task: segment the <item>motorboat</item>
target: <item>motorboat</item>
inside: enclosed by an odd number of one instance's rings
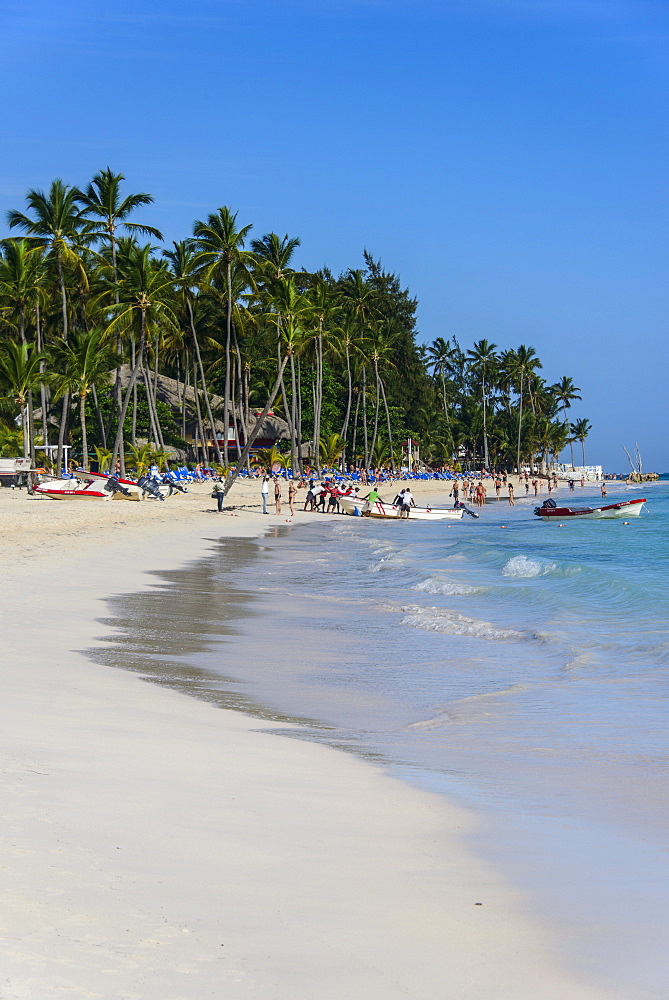
[[[341,508],[348,514],[378,518],[399,520],[401,507],[378,500],[371,502],[354,496],[338,495],[337,499]],[[436,508],[412,506],[404,519],[433,521],[440,520],[458,520],[462,518],[465,511],[464,507],[454,508]]]
[[[33,496],[62,500],[108,501],[116,494],[105,490],[99,484],[92,482],[84,482],[70,477],[69,479],[53,479],[40,483],[34,487]]]
[[[613,519],[625,519],[629,517],[639,516],[646,498],[638,498],[594,508],[589,507],[581,508],[558,507],[555,502],[549,498],[541,506],[534,508],[534,514],[545,521],[560,520],[568,518],[579,518],[592,520]]]
[[[86,471],[82,469],[76,469],[74,475],[78,480],[92,484],[96,484],[98,488],[112,494],[112,499],[122,499],[138,501],[144,498],[144,494],[136,481],[102,473]]]

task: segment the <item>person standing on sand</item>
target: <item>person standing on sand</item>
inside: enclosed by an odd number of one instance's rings
[[[298,487],[292,479],[289,485],[288,496],[288,500],[291,516],[294,516],[295,511],[294,506],[295,499],[298,489]]]
[[[268,514],[267,507],[267,502],[269,490],[269,476],[265,473],[261,487],[261,493],[263,508],[262,514]]]
[[[498,499],[500,495],[501,486],[502,484],[500,479],[499,476],[497,476],[494,483],[496,495]]]
[[[281,513],[281,484],[278,478],[275,476],[274,483],[274,493],[276,513],[279,514]]]
[[[534,492],[535,498],[538,494],[538,481],[535,479],[532,480],[532,485],[534,489]]]
[[[510,481],[508,484],[508,499],[509,505],[515,505],[514,496],[514,490],[513,486]]]

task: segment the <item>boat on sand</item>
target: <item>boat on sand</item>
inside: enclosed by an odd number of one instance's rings
[[[551,521],[556,519],[577,518],[592,520],[613,519],[623,519],[640,515],[643,506],[646,502],[646,498],[637,498],[595,508],[580,508],[558,507],[553,499],[547,499],[541,506],[534,508],[534,514],[545,521]]]

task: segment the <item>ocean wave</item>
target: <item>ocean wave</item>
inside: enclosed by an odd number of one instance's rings
[[[413,606],[407,606],[400,609],[405,613],[405,617],[401,619],[401,624],[424,630],[456,635],[462,635],[489,640],[518,640],[527,638],[526,634],[515,629],[501,628],[484,621],[472,618],[451,610]]]
[[[461,596],[473,594],[481,591],[484,588],[480,588],[450,581],[440,580],[434,577],[430,577],[415,585],[412,589],[416,591],[434,594],[440,594],[448,596]]]
[[[557,563],[553,562],[544,562],[522,555],[511,557],[501,570],[502,576],[518,578],[528,579],[549,574],[557,570]]]

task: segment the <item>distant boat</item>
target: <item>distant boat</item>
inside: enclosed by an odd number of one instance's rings
[[[552,499],[547,499],[541,506],[534,508],[534,514],[545,521],[577,517],[584,519],[598,520],[605,519],[621,519],[640,515],[643,504],[647,502],[645,498],[638,498],[595,508],[580,508],[558,507]]]
[[[378,500],[371,503],[362,499],[349,496],[337,496],[341,508],[348,514],[356,514],[356,510],[362,516],[378,518],[400,520],[399,513],[400,508],[391,504]],[[463,516],[464,508],[455,509],[449,508],[426,508],[412,506],[408,513],[408,519],[433,521],[440,520],[460,520]]]

